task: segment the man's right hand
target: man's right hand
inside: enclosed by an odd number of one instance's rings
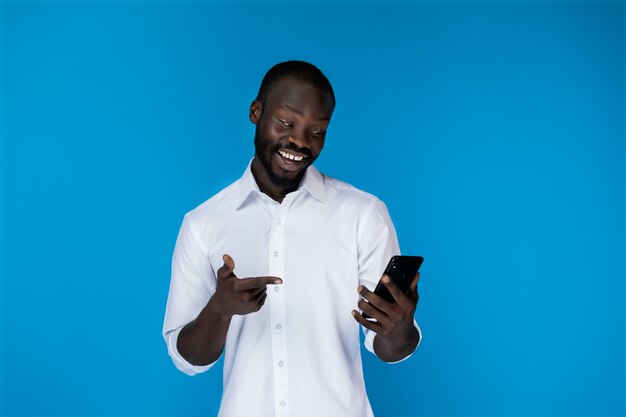
[[[267,295],[266,290],[268,284],[282,284],[282,279],[272,276],[267,276],[247,278],[238,278],[234,273],[235,264],[232,258],[228,254],[223,254],[224,265],[217,272],[217,280],[216,291],[209,301],[209,308],[215,313],[225,318],[229,318],[235,315],[243,315],[259,311],[265,302]]]
[[[270,276],[238,279],[234,273],[235,264],[232,258],[226,253],[223,257],[224,265],[217,271],[217,280],[216,291],[196,319],[185,325],[179,334],[177,341],[177,349],[184,359],[193,365],[202,366],[213,363],[219,358],[224,347],[227,334],[231,319],[235,315],[244,315],[258,311],[263,305],[267,297],[266,288],[268,284],[282,284],[282,279]]]

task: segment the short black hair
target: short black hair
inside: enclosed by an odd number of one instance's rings
[[[277,82],[283,79],[292,79],[307,83],[321,91],[329,93],[332,98],[334,107],[335,101],[334,92],[330,82],[320,69],[314,65],[307,62],[296,60],[291,60],[279,63],[270,68],[263,78],[256,100],[263,104],[270,90]]]

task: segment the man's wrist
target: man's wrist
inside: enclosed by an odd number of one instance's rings
[[[392,362],[400,360],[411,354],[416,348],[419,343],[419,333],[412,322],[410,328],[398,335],[387,335],[377,334],[373,343],[374,350],[380,358],[388,362]]]
[[[227,312],[224,312],[217,298],[214,296],[212,296],[207,304],[205,311],[209,313],[213,316],[217,318],[221,321],[225,323],[230,322],[233,315]]]

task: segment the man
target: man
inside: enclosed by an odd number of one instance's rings
[[[359,323],[364,327],[366,348],[388,363],[408,358],[422,338],[413,317],[418,297],[416,274],[407,296],[386,277],[382,278],[397,303],[389,303],[371,293],[391,256],[399,253],[397,238],[385,205],[373,196],[318,172],[312,164],[323,148],[326,132],[336,103],[331,84],[318,68],[302,61],[290,61],[274,65],[264,77],[257,98],[251,103],[249,117],[255,126],[255,155],[243,177],[186,215],[181,226],[173,257],[172,276],[163,332],[171,358],[180,370],[190,375],[206,371],[224,354],[224,389],[219,415],[224,417],[307,416],[373,416],[364,386],[359,344]],[[356,307],[373,318],[365,320]]]

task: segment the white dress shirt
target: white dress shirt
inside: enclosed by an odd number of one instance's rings
[[[235,261],[235,273],[238,277],[275,276],[283,278],[283,285],[268,285],[265,305],[256,313],[234,316],[228,330],[224,351],[223,395],[219,413],[220,417],[371,417],[373,413],[365,389],[359,344],[359,325],[350,314],[359,300],[357,285],[362,284],[373,291],[391,256],[400,253],[395,231],[385,206],[380,200],[343,182],[323,175],[313,166],[309,167],[297,191],[288,194],[280,204],[260,192],[249,166],[241,178],[198,207],[186,214],[177,239],[173,257],[172,274],[163,330],[169,353],[178,369],[190,375],[206,371],[213,365],[193,366],[176,351],[177,337],[182,327],[197,317],[215,291],[217,270],[223,265],[222,254],[229,254]],[[366,348],[372,352],[375,333],[364,328]]]

